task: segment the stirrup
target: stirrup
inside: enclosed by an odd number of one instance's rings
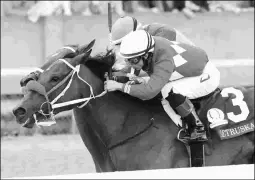
[[[203,142],[208,141],[207,134],[206,136],[206,132],[207,131],[203,130],[193,129],[195,130],[191,133],[190,137],[190,141],[192,141]]]
[[[195,124],[197,125],[195,126],[202,127],[204,126],[202,122],[200,121],[202,120],[196,120]]]
[[[189,134],[183,127],[178,133],[177,135],[177,139],[182,142],[186,144],[197,143],[201,142],[205,142],[209,140],[208,139],[206,135],[206,131],[201,132],[197,133],[199,132],[195,132],[196,133],[194,137],[194,131],[193,133]],[[181,133],[184,132],[185,134],[181,136]]]
[[[196,126],[195,129],[197,133],[202,133],[206,131],[204,125],[200,125],[202,126]]]
[[[184,129],[186,128],[181,128],[183,129],[180,129],[177,135],[177,139],[185,144],[189,144],[190,137],[186,135],[188,135],[188,134],[186,130]],[[181,135],[182,132],[184,132],[184,135]]]
[[[186,130],[183,128],[181,129],[180,129],[177,135],[177,139],[182,142],[186,144],[187,144],[184,140],[184,139],[180,137],[181,132]]]

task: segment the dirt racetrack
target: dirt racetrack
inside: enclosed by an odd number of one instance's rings
[[[88,173],[95,172],[94,164],[91,157],[89,153],[85,147],[79,135],[59,135],[45,136],[38,135],[34,136],[22,136],[15,138],[1,138],[1,178],[20,177],[35,176],[58,175],[81,173]]]

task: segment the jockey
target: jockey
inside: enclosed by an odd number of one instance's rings
[[[130,72],[130,69],[127,70],[123,69],[127,65],[123,59],[123,58],[119,57],[118,54],[120,45],[123,38],[125,36],[129,33],[136,30],[143,30],[147,31],[150,35],[163,37],[171,41],[175,41],[184,43],[192,45],[194,45],[194,43],[192,42],[180,32],[179,31],[164,24],[155,23],[144,25],[133,17],[127,16],[125,16],[120,18],[113,24],[112,29],[112,44],[115,48],[114,49],[116,50],[117,58],[116,62],[113,66],[113,69],[118,71],[122,69],[125,73]],[[140,72],[136,72],[137,74]],[[143,75],[145,74],[140,74]]]
[[[130,81],[124,84],[113,80],[107,80],[105,83],[105,89],[108,91],[114,91],[118,90],[143,100],[150,100],[158,95],[162,95],[162,104],[167,101],[170,106],[182,117],[182,122],[188,125],[188,130],[185,136],[186,140],[193,140],[206,141],[207,139],[203,124],[199,119],[196,113],[193,105],[189,99],[194,99],[208,95],[218,88],[220,80],[220,73],[216,67],[209,61],[206,52],[197,47],[186,44],[168,40],[161,37],[152,36],[144,30],[137,30],[126,35],[122,40],[120,48],[120,56],[124,58],[131,66],[137,70],[143,69],[149,76],[149,78],[146,82],[139,84],[131,84]]]

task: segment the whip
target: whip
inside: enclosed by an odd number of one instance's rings
[[[109,36],[109,47],[112,51],[112,36],[111,32],[112,28],[112,11],[111,2],[108,2],[108,22]],[[112,68],[110,68],[108,76],[111,80],[112,78]]]
[[[112,47],[112,36],[111,32],[112,28],[112,13],[111,2],[108,2],[108,22],[109,36],[109,45],[111,49]]]

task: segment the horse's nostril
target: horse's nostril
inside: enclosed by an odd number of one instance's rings
[[[24,108],[20,107],[15,109],[14,108],[13,113],[16,117],[23,116],[26,114],[26,110]]]

